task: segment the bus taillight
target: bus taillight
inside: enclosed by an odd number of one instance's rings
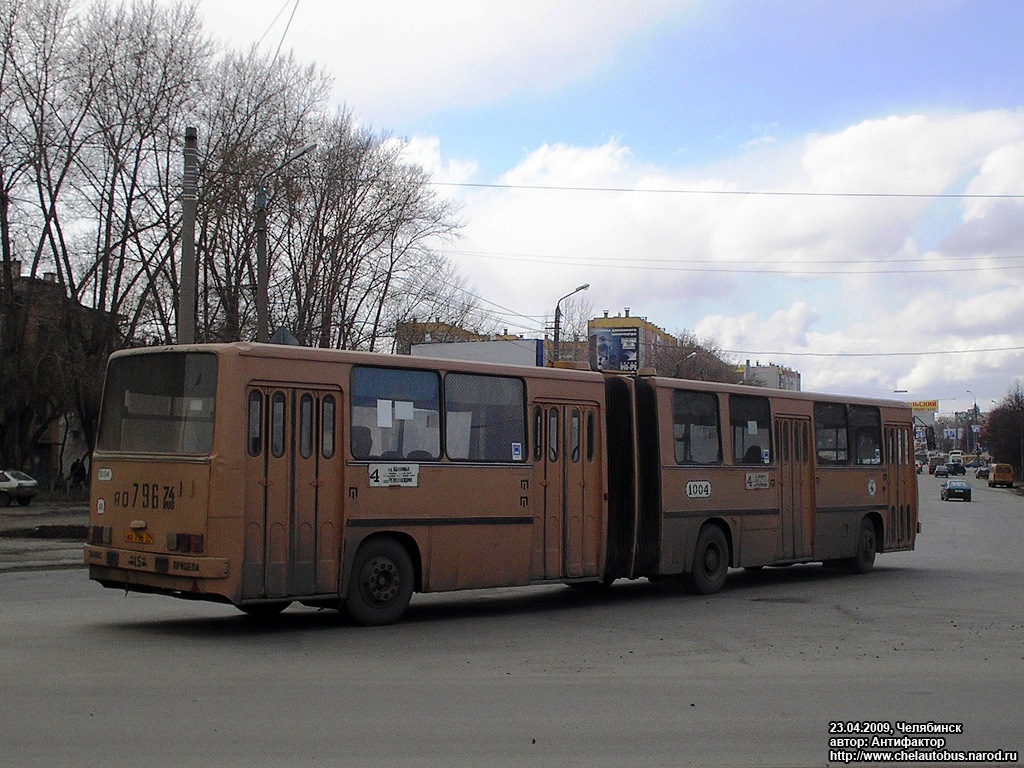
[[[167,550],[173,551],[198,554],[203,552],[204,548],[204,534],[172,533],[167,535]]]

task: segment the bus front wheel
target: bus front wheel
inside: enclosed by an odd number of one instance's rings
[[[729,564],[729,552],[728,543],[722,530],[715,525],[707,525],[701,531],[698,537],[691,571],[682,574],[682,585],[685,590],[693,594],[711,594],[720,590],[725,581]]]
[[[409,604],[414,586],[414,577],[412,561],[406,549],[396,540],[389,538],[370,539],[361,546],[356,556],[345,600],[345,608],[354,621],[365,626],[374,626],[392,623],[399,619]]]

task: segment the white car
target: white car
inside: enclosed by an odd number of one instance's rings
[[[37,481],[25,473],[17,470],[8,469],[0,472],[0,507],[8,507],[13,499],[17,501],[21,506],[27,506],[38,492],[39,488]]]

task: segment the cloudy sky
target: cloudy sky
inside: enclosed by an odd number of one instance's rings
[[[446,247],[473,291],[510,331],[539,336],[559,297],[585,281],[592,286],[583,296],[597,314],[629,310],[674,333],[685,329],[713,339],[738,361],[775,362],[800,370],[807,390],[938,401],[944,414],[978,405],[988,411],[1024,374],[1024,2],[1006,0],[416,0],[369,3],[346,0],[199,0],[208,32],[230,46],[293,50],[300,60],[321,63],[335,79],[335,96],[371,127],[408,140],[410,156],[432,171],[439,192],[461,201],[464,237]]]

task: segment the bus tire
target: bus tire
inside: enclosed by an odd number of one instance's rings
[[[875,527],[869,518],[865,516],[862,520],[858,536],[856,554],[847,561],[847,567],[850,572],[858,574],[865,574],[870,572],[873,567],[877,550],[877,539]]]
[[[384,537],[369,540],[360,547],[355,559],[345,601],[345,609],[355,622],[364,626],[375,626],[393,623],[401,617],[410,602],[414,585],[413,563],[406,549],[395,539]]]
[[[729,565],[729,552],[728,543],[722,529],[715,525],[705,525],[698,536],[691,570],[682,574],[681,579],[682,586],[688,593],[705,595],[714,593],[720,590],[725,581]]]

